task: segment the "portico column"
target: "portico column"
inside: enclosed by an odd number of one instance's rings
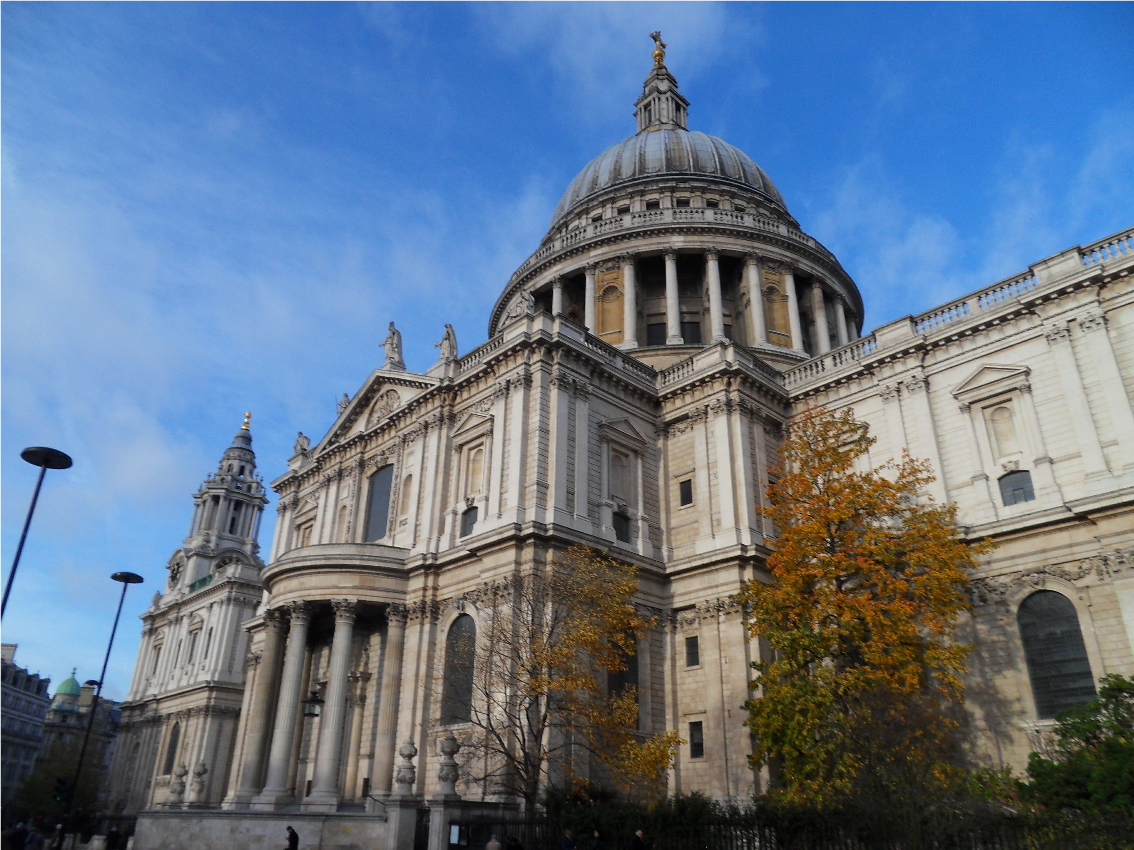
[[[263,616],[265,627],[265,639],[245,727],[248,733],[248,739],[243,756],[239,785],[233,798],[234,802],[247,803],[260,791],[265,748],[268,742],[270,709],[276,700],[276,690],[279,672],[279,661],[283,645],[283,623],[279,611],[269,610]]]
[[[816,280],[812,282],[811,296],[813,327],[813,336],[815,341],[816,350],[811,353],[815,355],[820,355],[829,352],[830,346],[824,294],[820,282]]]
[[[679,295],[676,260],[678,256],[673,251],[664,253],[665,269],[665,287],[666,299],[667,345],[680,345],[684,343],[681,333]]]
[[[715,343],[726,339],[724,332],[722,299],[720,281],[718,254],[715,250],[711,250],[706,253],[706,277],[709,290],[711,341]]]
[[[374,772],[374,788],[377,794],[390,794],[396,745],[396,732],[405,629],[407,617],[407,608],[399,603],[387,606],[387,630],[378,710],[376,738],[376,754]]]
[[[312,793],[303,804],[304,810],[335,811],[339,800],[338,780],[341,757],[341,744],[354,624],[357,611],[357,601],[352,599],[332,599],[331,603],[335,613],[335,626],[328,672],[327,693],[322,711]]]
[[[291,799],[288,793],[288,775],[300,698],[310,612],[309,606],[303,602],[294,602],[289,605],[291,622],[280,685],[266,781],[262,793],[253,801],[253,808],[259,810],[271,810],[278,805]]]
[[[633,349],[638,347],[637,336],[637,297],[635,267],[633,255],[625,255],[622,260],[623,283],[624,289],[624,317],[623,342],[620,348]]]
[[[594,266],[590,264],[585,270],[584,323],[588,332],[592,334],[596,334],[595,307],[595,294],[596,270]]]
[[[365,684],[370,675],[366,673],[359,673],[350,677],[354,686],[350,713],[351,721],[347,752],[347,764],[345,775],[343,793],[344,798],[353,800],[357,798],[358,768],[361,745],[361,735],[363,715],[365,708]]]
[[[562,314],[563,298],[563,282],[561,277],[557,277],[553,282],[552,291],[552,315],[555,316]]]
[[[843,300],[840,295],[836,295],[834,299],[837,337],[839,345],[842,346],[848,344],[850,340],[847,325]]]
[[[789,269],[784,271],[784,281],[788,299],[789,326],[790,326],[792,348],[796,351],[803,353],[802,336],[798,299],[793,272]]]
[[[754,346],[767,343],[765,320],[763,309],[763,300],[761,274],[758,257],[751,254],[746,256],[746,279],[750,305],[750,344]]]

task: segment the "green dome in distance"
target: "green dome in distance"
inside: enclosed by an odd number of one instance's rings
[[[64,695],[79,696],[81,690],[80,685],[75,676],[77,668],[73,668],[71,676],[60,684],[56,691],[56,695]]]

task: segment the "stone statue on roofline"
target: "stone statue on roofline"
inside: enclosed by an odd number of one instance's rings
[[[456,360],[458,355],[457,342],[455,332],[451,324],[445,323],[445,331],[441,341],[434,345],[440,349],[440,361],[444,363],[452,362]]]
[[[382,345],[386,354],[386,361],[381,368],[390,371],[405,371],[406,367],[402,355],[402,338],[393,321],[390,321],[388,334]]]

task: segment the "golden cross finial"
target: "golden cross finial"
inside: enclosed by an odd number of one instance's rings
[[[650,34],[655,43],[655,48],[652,55],[655,63],[655,67],[659,68],[664,67],[664,63],[666,43],[661,40],[661,31],[656,31]]]
[[[250,430],[250,421],[252,416],[251,412],[245,412],[242,426],[242,430]]]

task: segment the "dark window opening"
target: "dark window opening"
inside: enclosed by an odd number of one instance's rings
[[[695,759],[704,757],[704,746],[703,721],[689,722],[689,749],[690,757]]]
[[[592,223],[598,223],[602,221],[602,213],[593,215],[591,219]]]
[[[660,201],[656,200],[646,201],[645,208],[647,210],[655,210],[660,209]]]
[[[239,468],[238,472],[238,476],[243,477],[245,473],[245,468],[242,464]]]
[[[233,505],[233,506],[230,518],[228,533],[231,535],[236,534],[239,524],[241,513],[242,503],[238,502]]]
[[[685,639],[685,661],[686,667],[695,667],[700,665],[699,650],[699,636],[687,636]]]
[[[700,322],[693,321],[687,322],[682,320],[681,325],[681,333],[685,344],[701,344],[701,329]]]
[[[1019,470],[1003,475],[999,480],[999,484],[1003,505],[1008,506],[1033,500],[1035,497],[1029,470]]]
[[[667,327],[665,323],[652,323],[647,325],[647,335],[646,344],[649,346],[659,346],[664,345],[667,337]]]
[[[612,523],[615,533],[616,539],[621,542],[629,543],[631,538],[630,535],[630,519],[628,515],[620,512],[613,513]]]
[[[169,740],[162,775],[168,775],[172,774],[175,764],[180,735],[180,726],[179,722],[175,722],[172,729]]]
[[[677,208],[688,208],[690,205],[690,198],[678,198],[674,201]]]
[[[191,636],[186,663],[191,664],[194,659],[194,655],[198,640],[199,632],[193,632]]]
[[[478,518],[478,508],[473,506],[464,511],[461,516],[460,531],[460,537],[466,537],[472,533]]]
[[[368,797],[370,788],[370,777],[364,777],[362,783],[362,797],[364,800]]]
[[[393,465],[389,464],[380,468],[370,476],[370,489],[365,538],[365,542],[373,542],[383,538],[387,535],[388,520],[393,474]]]
[[[630,211],[630,206],[626,205],[625,206],[621,206],[617,208],[617,213],[620,215],[628,214]]]
[[[725,338],[732,342],[734,338],[733,335],[733,326],[730,324],[724,324],[723,326],[724,334]]]
[[[214,630],[210,627],[207,633],[204,647],[202,655],[202,660],[207,660],[209,651],[211,644],[211,638]]]
[[[471,719],[476,628],[475,623],[469,614],[460,614],[450,627],[446,638],[445,661],[441,711],[441,724],[446,725],[467,722]]]
[[[707,208],[713,209],[718,208],[719,202],[715,200],[706,200],[705,204]]]
[[[1096,690],[1075,607],[1069,599],[1054,591],[1041,590],[1030,595],[1021,604],[1017,618],[1038,716],[1042,719],[1054,718],[1059,711],[1085,704],[1096,698]]]
[[[746,206],[741,204],[734,204],[734,210],[741,213],[746,212]]]
[[[304,796],[309,797],[311,793],[312,789],[312,780],[308,779],[306,782]]]
[[[693,484],[692,479],[687,479],[679,482],[679,500],[680,506],[688,506],[693,504]]]
[[[638,697],[639,675],[639,668],[637,648],[636,643],[632,643],[633,649],[631,653],[620,653],[622,662],[622,669],[608,673],[608,694],[612,697],[628,692]],[[639,716],[635,727],[640,729],[641,721],[641,713],[639,704]]]

